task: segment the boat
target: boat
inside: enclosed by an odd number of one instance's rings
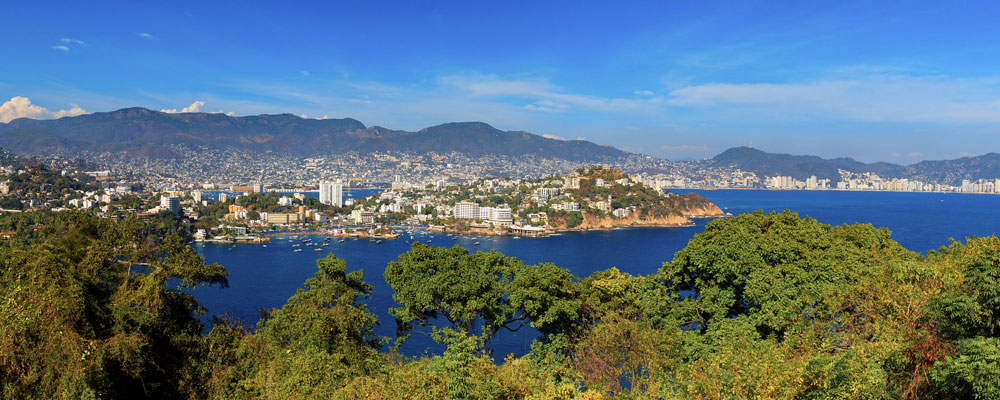
[[[303,250],[301,249],[297,249],[293,250],[293,252],[300,252]]]
[[[346,241],[343,239],[341,239],[337,242],[339,243],[343,243]]]
[[[413,238],[415,237],[411,235],[409,238],[411,240],[415,239]]]
[[[475,243],[471,244],[474,246],[479,246],[479,242],[477,242]]]
[[[262,246],[265,248],[269,247],[265,244],[265,245]]]
[[[382,240],[378,240],[374,243],[379,244],[383,243],[382,242]]]
[[[315,248],[314,250],[315,252],[319,252],[323,250],[320,248]]]
[[[324,247],[329,246],[329,244],[327,243],[325,243],[320,246]]]
[[[292,247],[298,247],[301,245],[297,244],[293,244]]]

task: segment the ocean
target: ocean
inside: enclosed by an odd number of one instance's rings
[[[922,253],[948,244],[951,238],[962,240],[969,236],[986,236],[1000,233],[1000,195],[921,193],[740,190],[677,190],[699,193],[734,215],[759,209],[767,211],[791,210],[829,224],[867,223],[891,229],[893,238],[905,247]],[[348,270],[363,270],[365,280],[376,288],[367,305],[380,319],[376,334],[393,337],[396,326],[387,309],[396,306],[383,276],[385,265],[410,248],[409,235],[377,244],[366,240],[333,241],[319,253],[308,247],[296,254],[291,246],[307,236],[300,234],[294,242],[285,236],[276,236],[269,246],[249,245],[194,244],[194,248],[210,263],[217,262],[226,266],[230,274],[230,288],[198,288],[193,291],[200,303],[209,310],[209,315],[225,314],[253,327],[259,317],[258,308],[279,307],[316,272],[315,261],[331,252],[347,261]],[[440,234],[414,233],[417,240],[436,246],[460,245],[472,251],[495,249],[528,263],[552,262],[579,277],[613,267],[634,275],[653,274],[707,224],[709,220],[696,220],[696,226],[680,228],[643,228],[567,233],[541,238],[486,237],[458,236],[457,241]],[[527,327],[515,333],[501,331],[490,344],[498,360],[510,352],[519,355],[527,352],[538,332]],[[437,354],[444,350],[423,331],[414,333],[400,350],[407,355]],[[323,236],[313,235],[314,240],[322,241]]]

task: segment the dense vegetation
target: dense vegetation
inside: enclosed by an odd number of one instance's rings
[[[317,261],[318,271],[282,308],[265,311],[254,330],[218,318],[205,336],[195,316],[204,311],[181,287],[203,284],[227,285],[225,268],[207,264],[175,235],[161,236],[134,219],[113,223],[78,212],[18,216],[18,235],[0,246],[0,398],[378,398],[647,398],[791,398],[814,399],[871,398],[1000,399],[1000,238],[972,238],[920,256],[891,240],[889,231],[867,225],[831,226],[791,213],[754,213],[712,222],[655,274],[636,277],[613,268],[580,278],[548,262],[532,266],[497,252],[476,252],[417,244],[386,267],[385,278],[394,291],[397,339],[375,336],[376,318],[363,301],[373,291],[363,275],[332,255]],[[499,330],[533,326],[541,333],[529,354],[494,363],[486,345]],[[394,345],[416,330],[427,330],[448,349],[441,355],[409,359],[393,352]]]

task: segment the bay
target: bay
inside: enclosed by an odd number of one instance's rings
[[[923,252],[949,244],[949,238],[995,235],[1000,229],[1000,196],[963,194],[871,192],[737,190],[691,190],[705,196],[727,211],[736,214],[761,209],[767,211],[791,210],[829,224],[869,223],[892,230],[894,239],[911,250]],[[332,241],[318,253],[307,247],[297,254],[292,246],[308,236],[322,243],[321,235],[300,235],[295,239],[279,236],[267,247],[251,245],[194,244],[195,249],[208,261],[224,264],[230,272],[230,288],[200,288],[193,290],[199,302],[209,310],[209,315],[222,314],[235,318],[252,327],[259,318],[258,308],[279,307],[316,272],[315,261],[331,252],[347,261],[348,270],[363,270],[366,281],[376,287],[367,305],[379,318],[378,334],[393,337],[396,326],[387,309],[396,306],[383,276],[384,266],[412,246],[407,235],[398,240],[387,240],[379,244],[365,240]],[[653,274],[707,224],[708,220],[697,220],[695,226],[682,228],[642,228],[584,232],[569,232],[543,238],[479,237],[459,235],[455,241],[445,235],[415,232],[416,240],[438,246],[459,245],[473,251],[494,249],[529,263],[552,262],[579,277],[613,267],[634,275]],[[528,351],[538,332],[528,328],[513,333],[501,331],[490,346],[498,359],[509,353],[520,355]],[[444,350],[427,336],[427,331],[418,331],[400,350],[407,355],[436,354]]]

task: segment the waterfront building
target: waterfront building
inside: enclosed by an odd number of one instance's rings
[[[475,219],[479,218],[479,207],[476,203],[468,202],[460,202],[455,204],[454,209],[454,215],[456,219]]]
[[[339,183],[321,183],[319,186],[319,201],[324,204],[334,205],[338,207],[343,207],[343,185]]]

